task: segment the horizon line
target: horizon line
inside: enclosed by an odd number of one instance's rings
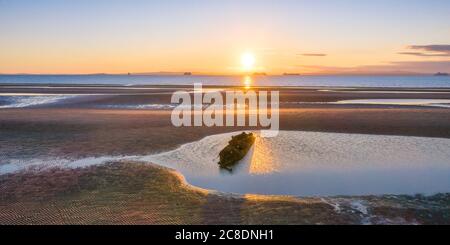
[[[331,72],[303,73],[290,72],[282,73],[267,73],[263,72],[247,73],[223,73],[181,72],[140,72],[132,73],[134,72],[124,73],[107,73],[103,72],[91,73],[22,73],[0,73],[0,75],[52,75],[56,76],[59,75],[64,76],[64,75],[68,76],[72,75],[73,76],[80,75],[78,76],[109,75],[113,75],[148,76],[154,75],[167,76],[173,76],[177,75],[182,76],[340,76],[338,75],[345,76],[413,76],[434,75],[440,72],[432,73],[408,72],[398,71],[400,72],[366,72],[349,72],[335,73]]]

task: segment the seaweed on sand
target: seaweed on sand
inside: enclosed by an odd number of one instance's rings
[[[240,134],[232,137],[227,146],[219,153],[220,159],[219,163],[218,163],[220,167],[231,171],[233,166],[239,161],[243,159],[250,149],[253,144],[255,140],[255,136],[251,133],[246,133],[244,132]]]

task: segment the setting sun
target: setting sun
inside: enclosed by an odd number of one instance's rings
[[[242,53],[241,59],[241,63],[243,67],[243,69],[248,71],[249,70],[253,69],[255,62],[255,58],[253,54],[248,52],[243,54]]]
[[[198,0],[75,0],[0,0],[0,226],[34,225],[39,231],[2,232],[16,238],[54,238],[54,232],[38,225],[105,225],[100,239],[140,239],[131,225],[149,225],[142,240],[206,243],[218,241],[301,242],[306,236],[317,237],[302,225],[390,225],[450,225],[450,0],[377,0],[276,0],[249,1],[235,0],[202,1]],[[64,239],[89,240],[90,227],[68,232]],[[107,233],[112,225],[124,227]],[[350,229],[343,239],[352,238]],[[401,238],[413,236],[395,233]],[[334,243],[339,242],[329,231]]]

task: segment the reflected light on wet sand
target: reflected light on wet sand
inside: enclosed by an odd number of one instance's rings
[[[244,194],[243,197],[248,201],[256,201],[254,202],[262,201],[286,201],[300,203],[313,203],[313,200],[309,199],[310,200],[300,199],[299,198],[292,196],[270,195],[249,194],[248,194]],[[319,201],[320,200],[316,201],[319,202]]]
[[[264,138],[261,138],[258,134],[255,141],[255,142],[250,153],[253,154],[250,161],[249,173],[254,175],[258,175],[269,174],[277,171],[278,167],[276,161],[274,161],[272,151],[265,142]]]

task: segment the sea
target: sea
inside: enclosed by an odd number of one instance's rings
[[[99,75],[0,75],[0,84],[71,84],[119,85],[127,86],[138,85],[191,85],[195,83],[201,83],[205,85],[231,86],[236,85],[242,85],[247,78],[244,76],[217,76],[195,75],[115,75],[101,74]],[[269,76],[250,76],[252,86],[284,86],[323,87],[377,87],[400,88],[450,88],[450,76],[417,75],[411,76],[387,76],[375,75],[371,76],[361,75],[343,76],[345,75],[310,75],[306,76],[298,75],[273,75]]]

